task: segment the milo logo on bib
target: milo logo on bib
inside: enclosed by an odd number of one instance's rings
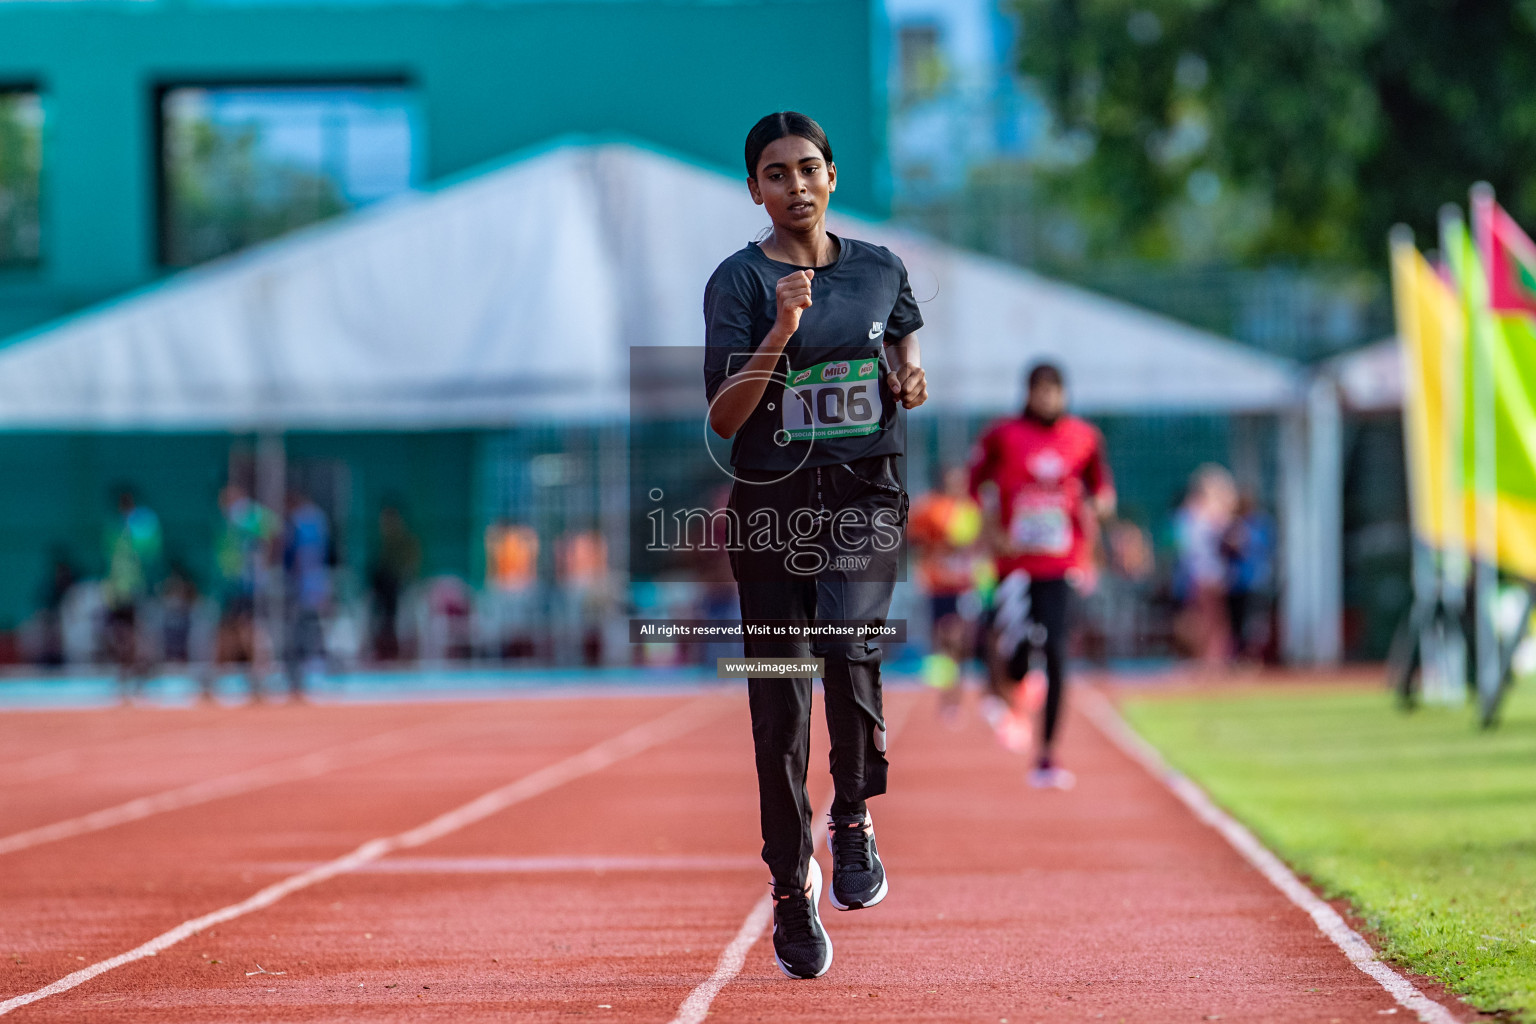
[[[831,361],[790,372],[783,398],[782,427],[792,441],[857,436],[880,430],[881,403],[876,376],[878,356],[865,359]]]

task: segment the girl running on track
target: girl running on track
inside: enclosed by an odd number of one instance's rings
[[[978,441],[971,468],[971,490],[987,511],[999,585],[994,597],[992,654],[1000,661],[1009,705],[1037,647],[1044,653],[1047,688],[1038,734],[1038,755],[1028,781],[1034,787],[1068,789],[1075,777],[1056,763],[1055,748],[1065,686],[1070,604],[1074,593],[1092,578],[1091,547],[1099,519],[1114,515],[1115,495],[1100,432],[1085,421],[1067,414],[1065,383],[1059,367],[1040,362],[1027,373],[1028,396],[1022,414],[995,424]]]
[[[916,333],[923,323],[900,259],[882,247],[828,233],[824,217],[838,178],[831,147],[821,127],[803,113],[785,112],[766,115],[748,133],[745,149],[748,191],[772,218],[772,232],[722,261],[707,285],[705,379],[711,429],[733,439],[730,511],[745,541],[730,550],[744,622],[822,628],[808,639],[748,637],[746,658],[821,658],[834,790],[828,843],[833,857],[832,904],[842,911],[874,906],[888,890],[865,800],[885,792],[887,773],[879,649],[863,639],[824,631],[853,624],[884,624],[897,572],[908,501],[897,465],[904,448],[904,413],[927,399]],[[792,677],[750,678],[748,688],[759,787],[763,856],[773,878],[775,960],[788,977],[806,980],[826,973],[833,951],[816,909],[822,880],[813,855],[812,809],[806,789],[812,680],[803,668]]]

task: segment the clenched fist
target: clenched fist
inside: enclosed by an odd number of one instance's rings
[[[903,407],[910,410],[923,404],[928,397],[925,371],[921,368],[906,362],[887,374],[886,382],[893,395],[902,403]]]
[[[798,328],[802,312],[812,305],[811,292],[811,283],[814,276],[814,270],[797,271],[782,278],[777,282],[776,291],[777,309],[776,326],[785,332],[785,336],[793,334]]]

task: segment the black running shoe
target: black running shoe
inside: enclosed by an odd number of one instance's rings
[[[830,968],[833,957],[832,943],[821,923],[817,907],[822,884],[822,875],[818,864],[813,858],[808,865],[809,883],[806,892],[784,896],[773,893],[774,924],[772,937],[776,962],[785,975],[794,980],[805,980],[820,977]]]
[[[833,861],[833,878],[830,899],[833,906],[842,911],[871,907],[880,902],[888,892],[887,878],[877,850],[872,821],[867,813],[860,815],[836,816],[829,825],[829,846]]]

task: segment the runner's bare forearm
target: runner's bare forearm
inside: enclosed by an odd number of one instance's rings
[[[717,393],[710,410],[710,425],[720,437],[730,438],[743,426],[755,410],[777,365],[780,354],[789,340],[798,330],[803,311],[812,305],[811,289],[815,270],[799,270],[780,278],[775,285],[776,318],[774,324],[742,371],[734,376],[743,378],[732,387],[728,381]]]
[[[711,429],[722,438],[732,438],[755,410],[779,361],[780,355],[792,332],[784,333],[776,326],[768,334],[745,366],[722,384],[710,406],[709,421]]]
[[[887,384],[891,391],[908,410],[924,403],[927,398],[926,376],[921,367],[921,357],[917,331],[890,344],[885,347],[889,369]]]

